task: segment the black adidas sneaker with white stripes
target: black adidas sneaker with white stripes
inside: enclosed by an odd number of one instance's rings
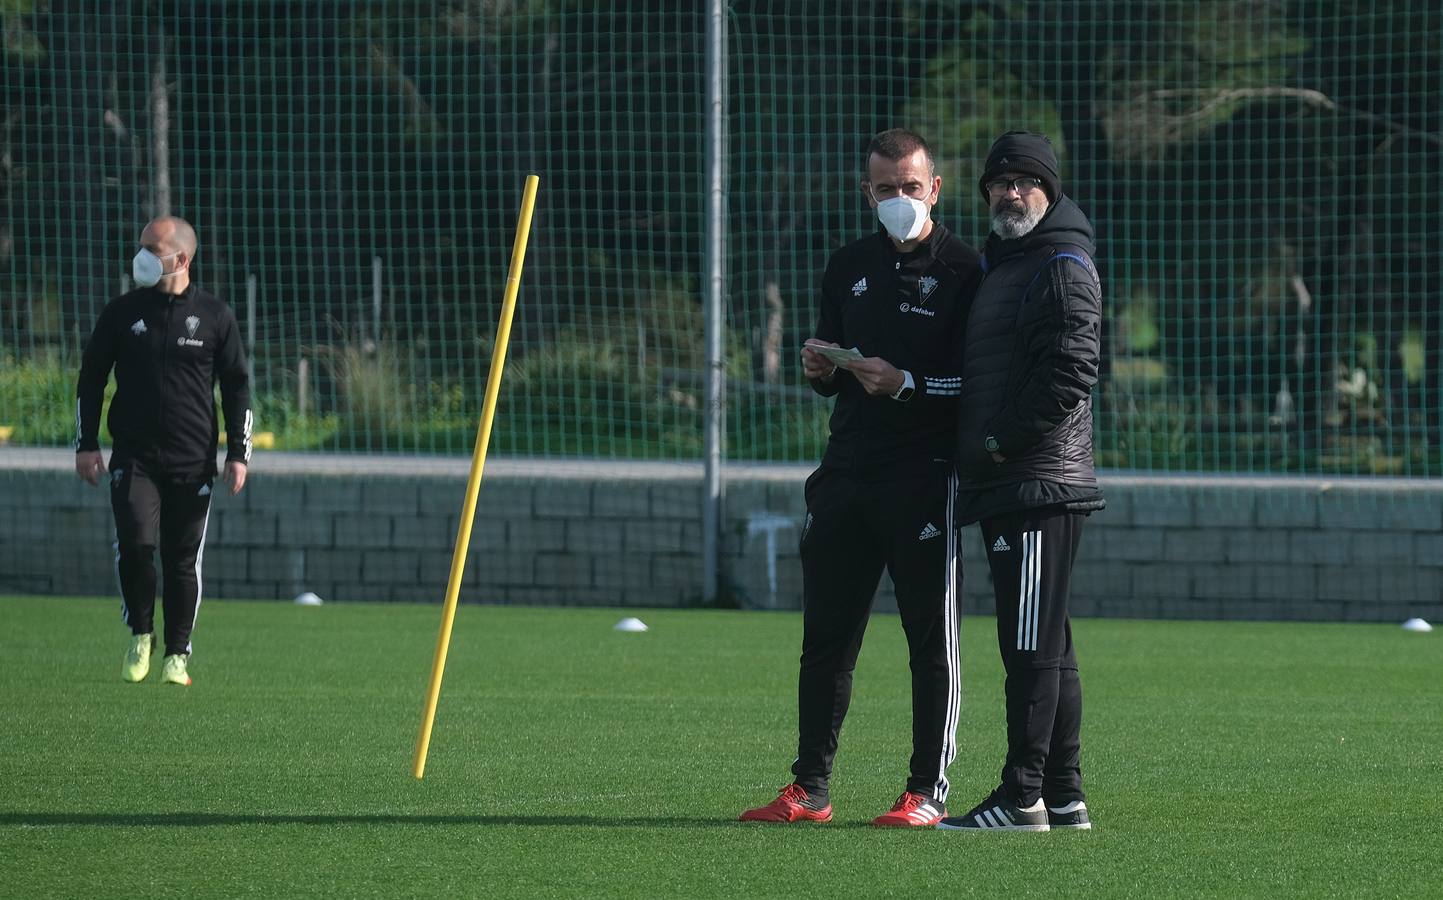
[[[1045,832],[1049,830],[1049,817],[1047,809],[1040,799],[1031,807],[1024,809],[1009,801],[1000,789],[963,816],[943,818],[936,828],[947,830],[980,831],[1008,831]]]
[[[1061,807],[1047,807],[1048,821],[1051,829],[1078,830],[1091,830],[1092,827],[1085,802],[1081,801],[1074,801]]]

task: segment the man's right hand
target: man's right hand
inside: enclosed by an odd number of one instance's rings
[[[817,339],[809,339],[802,346],[801,354],[804,376],[810,380],[826,380],[834,374],[836,367],[830,360],[809,348],[818,346],[827,347],[840,347],[835,343],[822,341]]]
[[[92,485],[99,485],[101,476],[105,471],[105,466],[100,451],[78,451],[76,455],[75,466],[78,477]]]

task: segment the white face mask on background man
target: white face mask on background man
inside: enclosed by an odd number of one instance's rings
[[[174,272],[168,273],[164,272],[163,260],[179,255],[175,253],[162,257],[158,256],[147,248],[141,248],[133,259],[132,270],[133,278],[136,284],[141,287],[148,287],[156,285],[162,278],[177,274]]]

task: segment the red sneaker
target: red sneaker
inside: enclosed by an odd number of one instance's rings
[[[945,815],[945,808],[923,795],[912,792],[905,792],[898,799],[890,811],[873,820],[873,825],[884,827],[928,827],[936,825]]]
[[[740,815],[739,821],[786,823],[801,821],[809,821],[823,823],[830,822],[832,818],[832,808],[830,804],[820,808],[810,805],[810,797],[806,790],[799,785],[793,783],[780,790],[779,797],[767,805],[747,810]]]

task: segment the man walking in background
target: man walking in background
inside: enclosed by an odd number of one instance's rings
[[[977,253],[931,217],[943,186],[927,143],[913,132],[897,128],[877,134],[868,146],[862,191],[883,228],[833,253],[823,276],[818,327],[801,351],[803,373],[817,393],[836,398],[825,456],[805,486],[807,508],[800,548],[803,571],[803,633],[798,694],[799,737],[792,781],[772,803],[741,813],[743,822],[830,822],[829,784],[840,730],[850,702],[853,673],[878,583],[884,571],[890,573],[910,653],[913,716],[911,768],[903,792],[891,810],[873,820],[880,826],[933,826],[942,816],[949,786],[944,771],[954,756],[959,699],[958,616],[959,562],[951,516],[953,432],[960,369],[961,332],[980,274]]]
[[[164,656],[162,682],[189,686],[190,639],[201,597],[201,562],[216,462],[218,430],[213,388],[219,381],[227,426],[228,447],[224,476],[232,496],[244,487],[251,450],[251,415],[247,366],[237,322],[229,306],[192,283],[189,272],[197,251],[196,233],[184,219],[161,216],[144,227],[132,270],[137,289],[107,303],[84,351],[77,387],[76,472],[93,486],[106,469],[97,439],[104,391],[113,367],[117,384],[107,420],[113,446],[108,469],[116,535],[117,572],[132,638],[121,669],[124,680],[137,683],[148,675],[152,650],[157,573],[152,555],[159,547],[163,572]]]
[[[941,821],[944,829],[1043,831],[1053,828],[1090,829],[1080,773],[1081,690],[1067,609],[1071,573],[1086,516],[1104,505],[1093,467],[1090,392],[1098,377],[1102,288],[1093,262],[1093,227],[1080,209],[1062,193],[1057,159],[1045,135],[1009,131],[992,144],[979,185],[992,215],[992,230],[983,252],[985,275],[968,316],[959,409],[957,458],[959,523],[981,522],[995,593],[998,642],[1006,672],[1007,755],[998,789],[965,815]]]

